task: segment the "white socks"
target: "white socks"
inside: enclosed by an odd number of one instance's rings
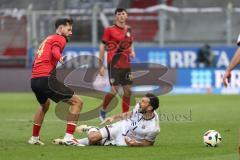
[[[65,133],[64,139],[68,139],[68,140],[73,138],[73,135],[68,133]]]
[[[89,145],[89,141],[88,138],[81,138],[83,139],[78,139],[78,142],[81,144],[85,145]]]

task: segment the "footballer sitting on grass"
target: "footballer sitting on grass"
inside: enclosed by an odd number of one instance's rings
[[[117,122],[106,126],[100,129],[90,126],[82,125],[77,128],[77,132],[81,133],[82,132],[87,132],[87,138],[77,139],[78,142],[83,145],[105,145],[128,146],[149,146],[153,145],[156,137],[160,133],[159,119],[157,114],[155,110],[159,107],[159,99],[153,94],[147,93],[134,108],[133,111],[131,111],[110,117],[106,118],[101,124],[110,123],[114,121],[119,121]],[[56,139],[52,142],[55,144],[65,144],[63,139]]]

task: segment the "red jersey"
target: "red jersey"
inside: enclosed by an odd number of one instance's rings
[[[55,69],[57,64],[61,57],[61,53],[62,53],[66,44],[66,38],[60,35],[55,34],[49,36],[43,41],[39,47],[34,60],[32,67],[32,78],[49,76],[54,69]],[[53,49],[54,47],[58,49],[59,49],[60,52],[53,52]]]
[[[130,68],[130,57],[131,49],[130,49],[132,44],[133,38],[131,34],[131,30],[130,27],[126,26],[125,28],[122,28],[116,25],[112,25],[114,26],[107,27],[104,32],[104,34],[102,40],[103,43],[106,44],[108,53],[107,54],[107,61],[108,65],[112,63],[112,66],[115,68]],[[119,57],[115,56],[120,53]]]

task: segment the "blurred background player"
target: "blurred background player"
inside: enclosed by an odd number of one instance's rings
[[[212,52],[211,53],[211,48],[209,44],[206,44],[200,48],[197,53],[197,62],[199,67],[213,67],[213,57],[214,59]]]
[[[240,47],[238,47],[231,61],[229,66],[227,68],[223,77],[223,82],[225,87],[227,87],[231,80],[231,72],[240,62]],[[237,45],[240,46],[240,33],[237,40]]]
[[[110,123],[114,121],[119,121],[117,122],[99,129],[95,127],[81,125],[77,129],[79,132],[86,131],[88,132],[88,138],[78,139],[79,143],[83,145],[106,145],[129,146],[150,146],[154,144],[155,139],[160,132],[159,119],[157,114],[155,110],[159,107],[159,99],[154,94],[148,93],[140,100],[140,102],[136,104],[135,108],[131,111],[119,114],[105,119],[101,124]],[[62,139],[57,139],[53,141],[56,144],[62,144]]]
[[[102,107],[100,110],[100,119],[103,120],[106,118],[106,110],[108,105],[117,93],[120,85],[122,86],[124,93],[122,97],[122,113],[129,111],[131,91],[132,78],[131,74],[130,63],[130,56],[135,59],[135,54],[134,49],[132,44],[133,42],[133,38],[131,32],[131,28],[126,25],[127,15],[127,11],[122,8],[117,8],[115,11],[115,24],[112,26],[106,28],[103,35],[102,42],[100,45],[99,57],[100,61],[100,68],[99,75],[104,76],[105,69],[103,65],[105,49],[106,46],[107,50],[107,63],[109,80],[111,87],[111,92],[105,95],[104,99],[102,103]]]
[[[44,143],[40,141],[39,136],[40,129],[42,125],[45,115],[49,108],[50,104],[50,99],[57,103],[60,101],[64,101],[71,105],[70,112],[67,119],[67,124],[66,133],[64,138],[64,142],[67,145],[79,145],[73,136],[75,130],[76,122],[79,117],[79,113],[82,107],[82,102],[78,96],[74,94],[74,91],[67,87],[61,82],[57,80],[55,71],[57,63],[59,62],[63,64],[64,62],[62,55],[61,55],[67,42],[68,42],[68,37],[72,35],[72,30],[73,20],[70,18],[63,18],[61,19],[57,19],[55,23],[56,34],[50,35],[43,41],[39,47],[33,63],[32,68],[31,87],[40,105],[35,114],[34,119],[34,123],[33,125],[32,136],[27,143],[31,144],[44,145]]]

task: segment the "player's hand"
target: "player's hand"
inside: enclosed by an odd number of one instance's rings
[[[231,71],[227,70],[226,70],[224,75],[223,78],[223,82],[225,87],[227,87],[231,80]]]
[[[136,55],[134,51],[133,50],[130,54],[130,56],[131,58],[135,59]]]
[[[61,64],[64,64],[64,57],[61,57],[59,61]]]
[[[125,141],[128,146],[134,146],[136,143],[136,141],[132,139],[128,138],[125,138]]]
[[[104,76],[105,74],[105,69],[103,65],[101,68],[100,66],[99,73],[100,76]]]
[[[107,123],[111,123],[115,120],[114,119],[113,117],[109,117],[107,118],[99,124],[102,125]]]

